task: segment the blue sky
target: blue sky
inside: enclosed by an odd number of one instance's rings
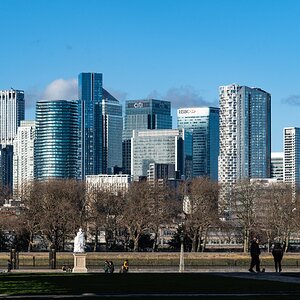
[[[76,98],[76,77],[81,72],[102,72],[104,77],[104,86],[121,100],[150,97],[163,98],[171,101],[174,108],[190,106],[218,105],[218,86],[235,83],[252,87],[259,87],[271,93],[272,97],[272,151],[282,151],[282,127],[300,126],[300,82],[299,78],[300,60],[300,1],[290,0],[119,0],[0,0],[1,21],[0,26],[1,45],[0,50],[0,89],[24,89],[26,94],[26,119],[34,118],[35,101],[44,98]]]

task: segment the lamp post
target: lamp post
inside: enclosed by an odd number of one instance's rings
[[[179,268],[179,272],[184,272],[184,235],[183,230],[180,234],[180,241],[181,245],[180,252],[180,259]]]

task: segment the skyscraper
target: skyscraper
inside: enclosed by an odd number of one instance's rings
[[[20,195],[26,186],[27,183],[34,179],[34,152],[35,130],[35,121],[22,121],[18,129],[16,137],[14,141],[13,148],[13,187],[14,195]]]
[[[242,85],[239,89],[237,103],[237,180],[248,178],[270,178],[271,156],[271,95],[268,93],[258,88],[250,88]]]
[[[164,130],[155,130],[133,131],[133,136],[131,140],[131,154],[132,158],[131,163],[132,164],[131,169],[134,180],[139,180],[140,177],[146,177],[151,163],[164,164],[173,164],[177,173],[179,179],[184,173],[184,129],[166,129]]]
[[[142,100],[132,100],[126,101],[125,106],[125,114],[123,132],[123,145],[122,149],[123,155],[123,167],[124,173],[131,174],[131,139],[133,130],[160,129],[172,129],[171,103],[167,101],[151,99],[144,99]]]
[[[122,167],[122,133],[123,127],[122,106],[119,101],[103,88],[102,112],[103,124],[103,174],[113,174],[113,170],[116,166],[120,168]]]
[[[80,127],[80,156],[79,160],[80,160],[81,177],[83,178],[87,175],[94,175],[102,173],[103,165],[102,161],[103,157],[102,122],[102,73],[80,73],[78,78],[79,98],[79,118],[81,126]]]
[[[58,100],[49,101],[45,100],[37,102],[36,109],[36,136],[34,154],[34,171],[35,179],[42,180],[53,178],[60,179],[69,179],[78,177],[78,107],[78,101]]]
[[[284,166],[283,170],[284,182],[292,184],[294,188],[299,187],[300,181],[300,128],[296,127],[289,127],[284,129]]]
[[[25,108],[24,91],[11,89],[9,90],[1,90],[0,93],[0,144],[8,144],[13,145],[13,140],[17,134],[17,130],[21,120],[24,120],[25,112]]]
[[[218,181],[218,165],[219,143],[219,109],[214,107],[197,107],[195,108],[181,108],[177,110],[177,116],[178,128],[183,128],[187,131],[192,133],[192,173],[193,177],[202,176],[208,176],[211,180]]]
[[[220,210],[231,211],[231,188],[239,180],[250,178],[270,178],[271,144],[271,95],[268,93],[258,88],[251,88],[233,84],[226,86],[220,86],[220,140],[219,169],[219,183],[221,184],[220,199]]]
[[[5,192],[12,192],[13,178],[13,145],[4,144],[0,144],[0,183],[1,189],[2,187]]]

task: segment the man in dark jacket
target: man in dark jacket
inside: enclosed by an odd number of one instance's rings
[[[256,266],[256,272],[260,272],[260,261],[259,256],[261,252],[259,247],[259,243],[258,239],[254,238],[253,238],[250,249],[251,261],[249,270],[250,272],[254,272],[253,267]]]
[[[274,258],[275,266],[275,271],[278,272],[278,268],[280,273],[282,270],[281,265],[281,261],[283,257],[284,250],[280,242],[275,242],[272,252],[273,258]]]

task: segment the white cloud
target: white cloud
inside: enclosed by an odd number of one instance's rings
[[[151,92],[148,96],[148,98],[161,99],[171,101],[172,106],[173,110],[175,108],[185,107],[200,106],[209,106],[214,105],[214,102],[210,102],[205,100],[200,94],[200,92],[193,87],[189,85],[185,85],[178,88],[171,88],[167,91],[165,95],[161,95],[158,91],[155,90]]]
[[[57,79],[50,83],[46,88],[43,94],[43,100],[69,100],[78,99],[78,94],[77,79],[73,78],[69,79]]]
[[[290,96],[285,99],[283,99],[283,102],[287,104],[295,106],[299,106],[300,104],[300,95],[292,95]]]

